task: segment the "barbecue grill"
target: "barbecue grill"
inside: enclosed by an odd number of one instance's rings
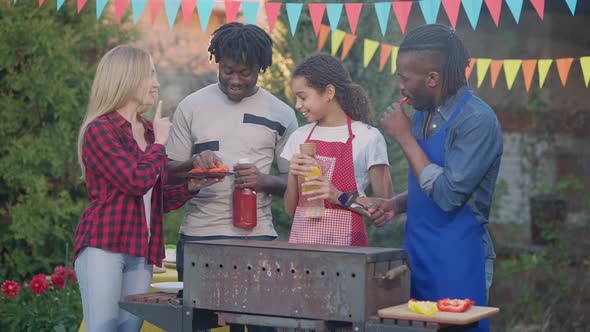
[[[390,319],[383,319],[376,316],[378,310],[404,303],[409,301],[410,277],[405,250],[397,249],[294,244],[274,241],[215,240],[209,241],[187,242],[184,248],[184,289],[179,294],[155,293],[132,295],[119,303],[122,308],[168,331],[188,332],[217,327],[226,323],[247,324],[323,331],[348,326],[355,332],[431,331],[440,328],[438,324]]]

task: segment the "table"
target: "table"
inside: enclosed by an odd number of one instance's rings
[[[178,276],[177,272],[175,268],[166,267],[166,272],[162,273],[154,273],[153,276],[152,283],[165,282],[173,282],[178,281]],[[140,332],[165,332],[165,331],[150,323],[145,320],[143,324]],[[226,326],[210,330],[213,332],[229,332],[229,326]],[[78,332],[85,332],[84,322],[82,319]],[[156,291],[152,287],[151,291]]]

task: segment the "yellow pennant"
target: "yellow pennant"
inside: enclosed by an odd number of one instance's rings
[[[477,82],[478,80],[477,86],[480,87],[485,77],[489,67],[491,63],[491,59],[487,58],[478,58],[477,60],[476,58],[477,72]]]
[[[332,33],[331,38],[331,56],[335,56],[343,41],[346,33],[342,30],[337,29],[336,31]]]
[[[391,56],[391,61],[392,65],[391,66],[391,73],[394,75],[397,69],[396,61],[399,49],[399,47],[395,46],[393,46]]]
[[[504,71],[506,79],[508,89],[510,90],[511,89],[517,75],[519,71],[522,61],[523,60],[517,59],[506,59],[508,60],[504,60]]]
[[[379,42],[373,40],[367,39],[365,39],[364,44],[364,67],[366,68],[372,59],[375,53],[379,46]]]
[[[551,65],[553,61],[552,59],[540,59],[538,62],[539,83],[539,86],[542,88],[544,84],[547,74]]]
[[[586,87],[588,87],[590,82],[590,56],[585,56],[587,57],[581,57],[580,60],[580,65],[581,65],[585,83],[586,85]]]

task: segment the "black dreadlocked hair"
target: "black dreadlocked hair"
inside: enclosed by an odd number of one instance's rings
[[[462,41],[451,28],[440,24],[430,24],[421,26],[409,32],[404,38],[399,47],[399,53],[408,52],[419,52],[428,57],[429,61],[434,65],[438,66],[442,71],[443,84],[442,89],[444,95],[448,97],[456,94],[460,87],[466,84],[465,70],[469,63],[470,56]]]
[[[336,91],[335,95],[336,99],[345,113],[349,115],[351,119],[371,125],[373,124],[373,114],[371,102],[365,89],[351,80],[349,75],[339,60],[327,54],[320,53],[308,57],[301,62],[295,69],[292,75],[293,79],[298,76],[305,78],[308,85],[320,93],[324,93],[328,85],[333,85]]]
[[[238,63],[250,66],[257,65],[263,73],[272,63],[272,40],[267,33],[256,25],[244,24],[238,22],[234,22],[223,25],[213,32],[211,41],[208,50],[210,54],[209,60],[214,59],[217,64],[223,56]]]

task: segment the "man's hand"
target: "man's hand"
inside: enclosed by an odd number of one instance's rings
[[[262,182],[265,174],[261,174],[255,164],[251,163],[249,164],[237,164],[234,166],[235,178],[234,183],[236,188],[251,188],[258,192],[259,191],[263,191],[264,185]]]
[[[399,144],[402,145],[403,142],[407,141],[408,138],[412,138],[411,125],[411,120],[399,104],[396,102],[391,104],[383,114],[381,120],[381,124],[385,133],[389,136]]]
[[[189,192],[193,194],[197,194],[198,193],[200,189],[204,188],[216,183],[223,181],[223,178],[210,178],[196,179],[192,178],[188,180],[187,187]]]
[[[367,216],[370,220],[375,226],[380,227],[384,226],[386,223],[394,218],[396,214],[396,208],[394,199],[385,199],[372,197],[370,198],[365,198],[371,201],[371,205],[366,209],[367,213]]]
[[[193,168],[206,169],[211,168],[215,168],[219,164],[223,162],[221,160],[213,151],[207,150],[195,155],[193,161]]]

